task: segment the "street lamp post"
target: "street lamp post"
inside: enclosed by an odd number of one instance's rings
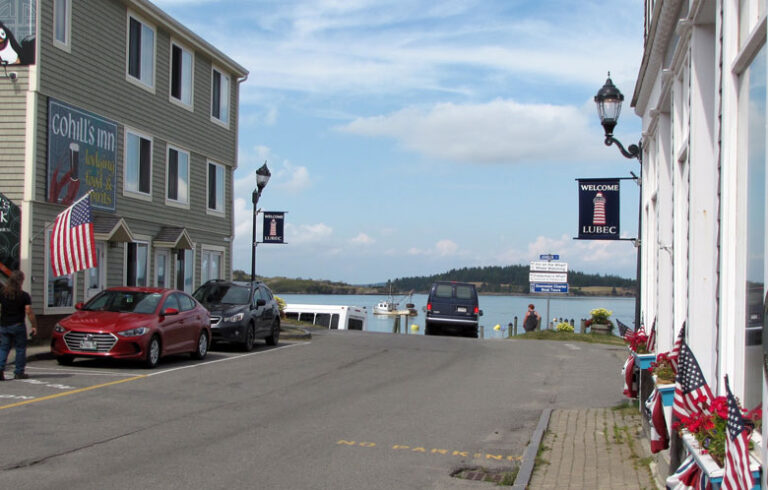
[[[271,176],[270,172],[265,161],[265,162],[256,172],[257,188],[253,190],[252,195],[253,220],[252,225],[252,246],[251,269],[251,282],[255,281],[255,258],[257,243],[256,235],[257,217],[258,213],[257,204],[260,196],[264,188],[267,184]]]
[[[618,121],[624,96],[612,82],[609,71],[607,80],[594,98],[600,120],[605,132],[605,146],[616,145],[624,157],[631,159],[637,159],[640,164],[640,175],[636,180],[640,187],[638,213],[638,230],[635,244],[637,251],[636,277],[637,289],[635,297],[635,329],[639,329],[641,318],[641,307],[640,303],[641,291],[641,265],[642,245],[641,241],[642,219],[642,139],[636,144],[629,145],[626,149],[613,135],[613,131]]]

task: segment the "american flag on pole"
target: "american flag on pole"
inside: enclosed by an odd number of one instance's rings
[[[710,402],[714,397],[710,388],[706,382],[696,359],[685,341],[681,341],[678,370],[675,382],[675,388],[672,415],[681,420],[685,417],[700,413],[709,413],[708,407]]]
[[[672,351],[668,357],[668,358],[672,365],[676,373],[678,369],[679,358],[680,354],[680,349],[681,345],[685,338],[686,323],[684,321],[683,324],[673,347]]]
[[[54,277],[70,274],[82,270],[95,267],[97,263],[94,240],[93,221],[90,203],[90,193],[88,193],[57,216],[54,225],[50,243],[50,251],[51,263]]]
[[[656,319],[655,317],[648,335],[648,339],[646,345],[648,352],[655,352],[656,332]]]
[[[620,336],[626,339],[628,337],[626,337],[628,333],[632,333],[633,331],[630,327],[622,322],[618,319],[616,319],[616,321],[618,328]]]
[[[750,469],[749,450],[749,431],[745,426],[743,417],[737,401],[730,389],[727,375],[725,380],[728,408],[727,431],[725,445],[725,460],[722,490],[750,490],[753,486],[753,481]]]

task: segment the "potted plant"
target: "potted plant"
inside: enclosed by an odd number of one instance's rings
[[[609,334],[612,332],[614,325],[609,318],[612,314],[612,311],[602,308],[597,308],[590,311],[591,318],[587,322],[588,325],[593,333]]]

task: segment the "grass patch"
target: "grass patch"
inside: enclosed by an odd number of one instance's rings
[[[624,346],[625,342],[623,338],[617,336],[611,335],[596,334],[592,333],[583,334],[572,332],[560,332],[549,330],[536,331],[529,332],[513,337],[514,339],[531,340],[552,340],[578,342],[596,343],[609,345]]]
[[[456,470],[451,473],[451,477],[462,479],[494,483],[498,486],[513,486],[520,468],[516,466],[511,468],[495,469],[490,469],[483,467],[467,467]]]

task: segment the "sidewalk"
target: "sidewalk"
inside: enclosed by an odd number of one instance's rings
[[[649,466],[649,442],[643,438],[641,415],[633,408],[619,409],[597,408],[593,409],[566,409],[553,411],[539,451],[533,474],[527,488],[532,490],[541,489],[659,489]]]

